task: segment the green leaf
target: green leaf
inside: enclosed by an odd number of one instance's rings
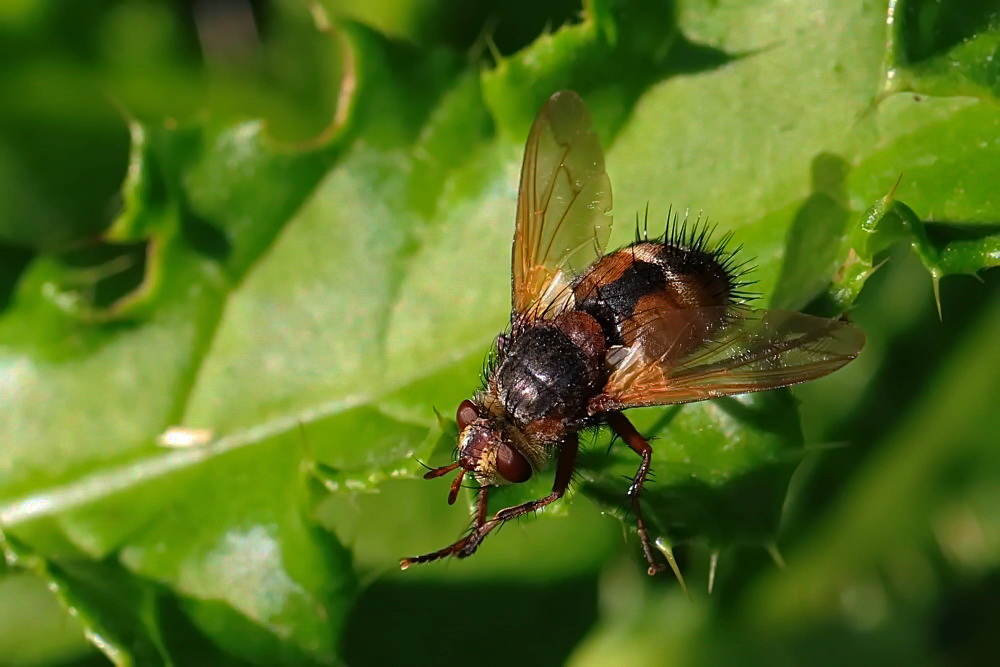
[[[789,478],[802,457],[802,438],[794,400],[788,392],[769,392],[764,394],[716,400],[699,407],[647,410],[630,413],[640,431],[654,438],[655,463],[653,480],[642,497],[657,534],[672,542],[697,536],[720,548],[740,542],[765,543],[774,539]],[[610,464],[600,452],[591,452],[581,461],[582,490],[604,506],[621,511],[624,479],[633,476],[638,465],[636,456],[620,443]]]
[[[0,535],[0,544],[8,562],[17,567],[29,570],[49,582],[49,586],[70,613],[80,621],[88,638],[116,665],[128,666],[138,664],[171,664],[157,624],[155,605],[155,590],[112,565],[83,561],[62,565],[53,564],[33,553],[15,540]]]
[[[989,0],[955,3],[945,3],[928,0],[893,0],[889,6],[884,90],[888,93],[907,91],[933,95],[966,95],[978,97],[995,103],[1000,93],[1000,64],[996,61],[1000,52],[1000,7]]]
[[[260,120],[234,120],[223,111],[252,97],[216,71],[220,107],[177,121],[150,112],[129,77],[114,78],[139,117],[127,121],[133,143],[120,216],[85,229],[107,229],[98,239],[58,252],[2,251],[0,271],[0,443],[0,521],[16,562],[54,585],[94,638],[120,663],[330,664],[341,660],[340,637],[361,582],[395,571],[399,557],[445,546],[467,526],[469,503],[445,504],[446,484],[418,481],[422,467],[449,462],[455,434],[436,420],[474,391],[483,355],[508,318],[510,242],[523,137],[541,102],[557,87],[579,88],[593,113],[615,191],[616,245],[631,241],[634,216],[648,209],[651,233],[672,210],[705,213],[754,257],[759,304],[837,314],[852,307],[894,246],[911,246],[934,279],[996,266],[998,205],[995,193],[998,123],[985,51],[995,27],[988,11],[950,38],[905,26],[887,47],[885,8],[866,3],[685,2],[665,12],[639,2],[593,2],[580,19],[554,28],[488,67],[449,47],[403,45],[349,21],[307,30],[300,14],[279,14],[283,54],[340,53],[337,65],[314,64],[313,74],[345,73],[311,85],[339,91],[341,105],[311,139],[283,141]],[[784,391],[694,405],[633,411],[636,425],[653,440],[655,477],[643,497],[648,521],[663,545],[703,541],[714,554],[741,543],[770,545],[776,540],[789,480],[806,450],[793,394]],[[637,561],[638,548],[604,512],[632,523],[624,494],[638,457],[604,433],[586,444],[572,493],[533,520],[491,536],[474,559],[392,574],[386,587],[439,586],[448,581],[539,582],[593,576],[624,548]],[[890,355],[883,340],[845,371],[803,391],[809,413],[850,414]],[[12,225],[0,227],[5,239],[45,250],[81,236],[74,224],[35,237]],[[548,493],[551,474],[494,493],[497,507]],[[879,87],[885,65],[911,72],[922,96],[887,94]],[[10,190],[5,200],[43,220],[46,186]],[[313,98],[301,81],[273,103],[290,127],[296,101]],[[894,303],[870,329],[874,342],[902,321]],[[0,168],[27,184],[19,152],[6,162],[0,144]],[[155,62],[171,40],[161,36],[135,56]],[[181,75],[173,83],[187,91],[152,108],[170,110],[192,99]],[[696,613],[677,632],[710,628],[710,614]],[[405,8],[394,23],[414,30],[416,9]],[[24,116],[43,103],[32,94],[17,101]],[[93,201],[66,197],[59,205],[89,211]],[[437,613],[409,613],[408,624],[437,618]],[[962,65],[946,75],[942,57]]]

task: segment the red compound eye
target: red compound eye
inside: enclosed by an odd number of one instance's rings
[[[472,401],[467,399],[462,402],[459,406],[456,413],[456,420],[459,431],[463,431],[469,424],[479,418],[478,409]]]
[[[519,483],[527,481],[532,475],[532,469],[529,463],[523,455],[515,449],[506,443],[501,443],[497,451],[496,466],[500,475],[509,482],[514,483]]]

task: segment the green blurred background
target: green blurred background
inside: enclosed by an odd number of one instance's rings
[[[482,571],[443,567],[437,573],[410,577],[370,567],[373,557],[358,556],[358,599],[346,614],[340,658],[349,664],[994,665],[1000,646],[1000,288],[996,273],[947,277],[940,282],[941,320],[926,269],[904,243],[887,252],[888,262],[869,279],[851,315],[870,337],[863,358],[843,372],[847,379],[796,389],[809,456],[797,467],[774,544],[722,544],[717,572],[708,565],[720,546],[695,543],[676,550],[690,590],[689,597],[670,576],[649,580],[618,523],[600,516],[590,502],[575,502],[566,523],[545,529],[541,520],[510,529],[520,574],[501,562],[509,552],[482,555]],[[129,164],[129,120],[165,127],[265,118],[270,134],[286,145],[306,145],[331,127],[345,68],[337,42],[316,26],[356,19],[403,45],[402,51],[430,60],[460,62],[468,71],[493,68],[494,58],[515,56],[543,34],[579,20],[580,5],[570,2],[245,2],[240,0],[201,1],[6,0],[0,5],[0,308],[7,308],[31,266],[42,258],[71,257],[100,235],[122,209],[121,186]],[[9,567],[0,573],[0,664],[107,664],[47,589],[40,571]],[[370,534],[357,515],[378,529],[397,530],[391,517],[402,504],[443,503],[444,489],[424,490],[418,480],[379,480],[379,493],[327,508],[325,522],[360,553],[386,555],[399,543]],[[992,53],[1000,64],[1000,7],[974,2],[974,26],[957,19],[959,2],[893,3],[928,41],[952,47],[976,43],[987,50],[960,58],[984,64]],[[675,15],[702,36],[753,18],[757,3],[594,3],[641,28],[644,12]],[[982,266],[996,265],[996,250],[981,230],[988,224],[995,240],[998,180],[970,220],[939,215],[932,202],[916,214],[942,224],[932,229],[932,243],[960,239],[994,248]],[[204,616],[197,629],[176,609],[163,610],[164,644],[181,643],[191,647],[175,664],[223,664],[204,637]],[[998,113],[996,66],[964,88],[918,67],[916,82],[944,97],[968,95]],[[716,65],[726,60],[692,42],[653,78],[659,81]],[[437,536],[455,534],[465,517],[406,543],[437,548]],[[858,30],[883,30],[888,5],[847,19],[883,18]],[[908,64],[930,63],[939,51],[910,50]],[[748,58],[734,36],[727,59]],[[761,3],[761,17],[780,16],[773,3]],[[645,81],[620,95],[626,108]],[[635,26],[621,31],[645,49]],[[157,664],[161,658],[128,657],[137,664]],[[853,25],[831,27],[831,41]],[[233,665],[247,660],[221,651]]]

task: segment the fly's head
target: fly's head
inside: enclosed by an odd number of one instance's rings
[[[527,481],[532,476],[533,468],[531,463],[514,444],[500,422],[472,400],[465,400],[459,405],[456,415],[456,421],[459,431],[459,443],[458,460],[452,464],[430,470],[423,476],[427,479],[436,478],[457,469],[459,473],[451,485],[448,502],[454,504],[466,472],[472,474],[480,486],[494,486]]]

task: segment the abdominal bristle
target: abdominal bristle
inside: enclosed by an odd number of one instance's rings
[[[663,235],[659,238],[651,240],[673,249],[677,252],[676,260],[682,270],[684,266],[699,267],[714,265],[726,276],[728,284],[728,301],[735,305],[747,303],[757,296],[754,292],[745,289],[756,282],[745,278],[755,269],[751,259],[741,257],[742,245],[730,247],[734,236],[733,232],[729,231],[715,238],[718,225],[702,219],[700,215],[692,220],[686,210],[683,216],[670,209]]]

